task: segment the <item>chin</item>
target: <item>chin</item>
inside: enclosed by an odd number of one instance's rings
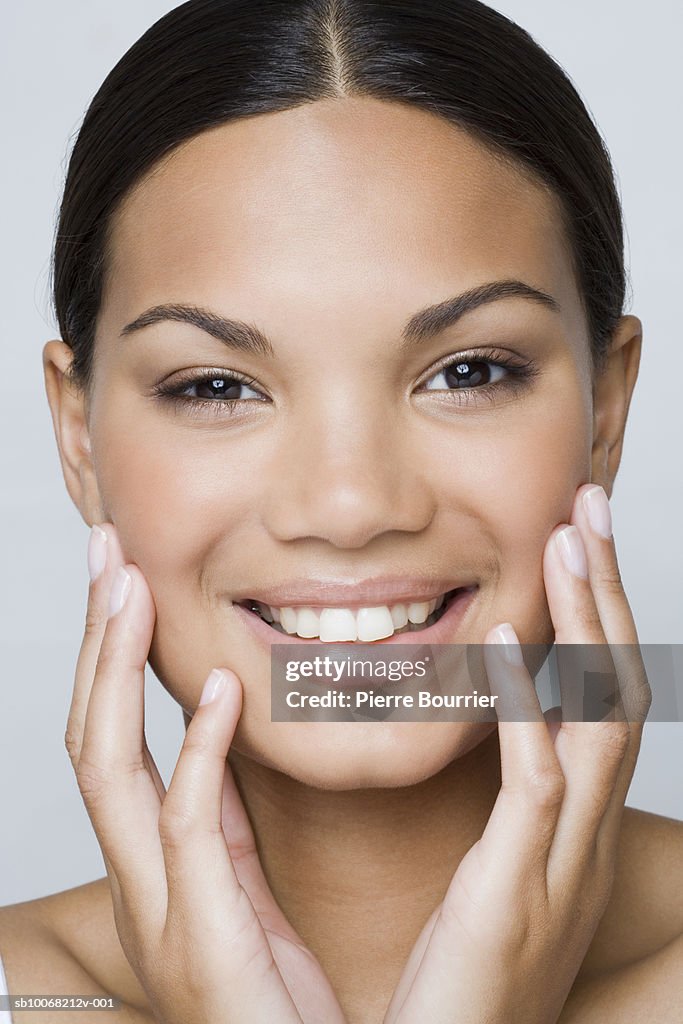
[[[395,788],[416,785],[435,775],[480,743],[495,728],[489,723],[382,722],[292,723],[269,723],[267,743],[262,735],[235,742],[235,748],[242,755],[313,788],[339,791],[370,788]]]

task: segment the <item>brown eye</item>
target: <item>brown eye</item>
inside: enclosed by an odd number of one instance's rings
[[[223,373],[215,371],[206,371],[202,373],[187,374],[183,377],[174,381],[164,382],[154,388],[154,393],[163,398],[189,404],[222,405],[241,404],[245,401],[255,400],[263,401],[268,399],[260,392],[250,386],[256,382],[249,378],[241,378],[233,373]]]
[[[501,364],[496,364],[489,360],[473,360],[460,358],[443,367],[425,383],[424,387],[429,390],[450,390],[464,388],[472,388],[494,384],[502,377],[509,368]]]
[[[247,385],[235,378],[229,377],[215,377],[200,381],[187,386],[196,388],[196,397],[204,399],[213,399],[218,398],[234,400],[251,396],[244,396],[241,392],[242,389],[250,390]]]

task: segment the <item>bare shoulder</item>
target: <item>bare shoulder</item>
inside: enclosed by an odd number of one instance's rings
[[[683,935],[683,822],[626,806],[624,811],[611,898],[582,967],[582,975],[611,970],[639,960],[650,955]]]
[[[152,1019],[143,1013],[144,995],[121,949],[115,929],[107,878],[61,892],[0,908],[0,952],[5,968],[9,992],[14,995],[65,995],[114,996],[122,1000],[122,1007],[115,1015],[116,1024],[145,1024]],[[41,1013],[43,1024],[67,1024],[71,1021],[83,1024],[83,1011],[61,1010]],[[35,1020],[35,1012],[14,1010],[13,1019],[18,1024]],[[111,1011],[88,1011],[88,1017],[111,1019]]]
[[[617,1021],[646,1020],[653,1024],[679,1024],[683,993],[683,822],[674,819],[627,807],[624,812],[611,898],[560,1018],[560,1024],[609,1024]]]

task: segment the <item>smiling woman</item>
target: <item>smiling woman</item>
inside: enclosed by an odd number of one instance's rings
[[[122,999],[122,1019],[166,1024],[508,1022],[677,1021],[683,913],[673,882],[683,848],[680,823],[624,810],[650,697],[633,616],[621,585],[609,507],[641,352],[641,321],[625,313],[622,218],[608,153],[581,100],[560,67],[517,25],[475,0],[379,3],[360,0],[190,0],[153,25],[109,74],[90,106],[71,155],[55,242],[54,299],[62,336],[43,347],[45,380],[66,486],[90,533],[88,624],[79,657],[65,742],[108,874],[88,886],[0,911],[0,945],[11,991],[90,991]],[[402,644],[480,645],[498,719],[275,721],[271,714],[271,647],[346,642],[353,653]],[[599,722],[562,721],[557,709],[543,714],[521,646],[555,643],[617,646],[624,714]],[[143,730],[145,663],[183,711],[187,735],[167,792]],[[50,967],[39,986],[29,947]]]

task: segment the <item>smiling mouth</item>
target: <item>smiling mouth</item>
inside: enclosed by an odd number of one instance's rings
[[[433,625],[444,615],[455,598],[462,593],[477,587],[458,587],[429,601],[403,602],[394,604],[353,609],[346,607],[316,607],[308,606],[275,608],[254,599],[246,599],[237,605],[260,619],[275,632],[304,639],[317,639],[321,642],[359,641],[370,642],[405,633],[422,631]]]

